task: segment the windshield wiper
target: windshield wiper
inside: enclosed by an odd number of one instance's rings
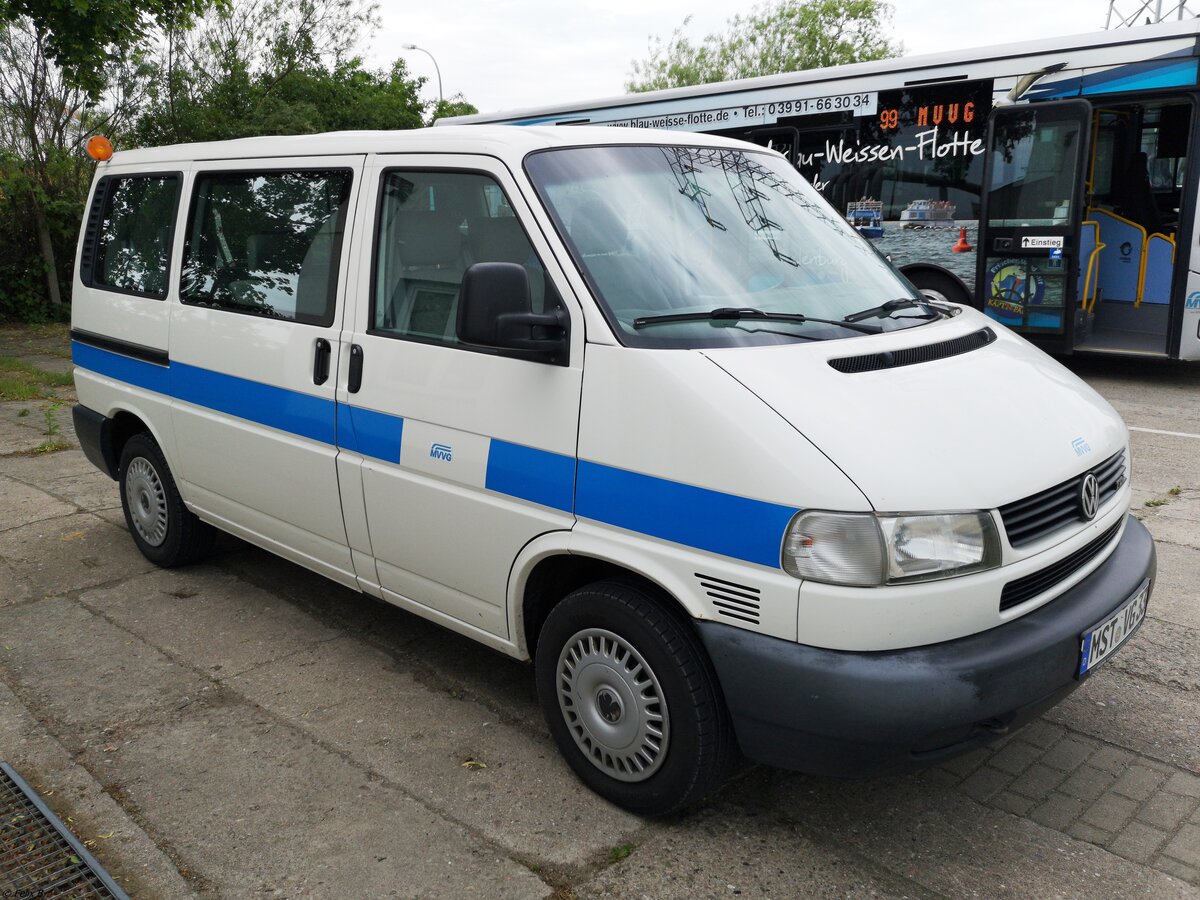
[[[919,306],[928,306],[927,301],[910,298],[898,298],[877,306],[862,310],[848,315],[844,318],[844,322],[855,322],[874,317],[883,317],[899,310]],[[941,315],[940,311],[935,311],[934,315],[917,317],[920,318],[935,318]]]
[[[776,321],[803,324],[808,322],[832,325],[865,334],[879,334],[883,329],[878,327],[853,324],[851,320],[834,320],[810,317],[803,314],[770,312],[754,308],[717,308],[706,312],[667,314],[641,317],[634,319],[632,326],[637,329],[652,325],[685,322],[713,320],[737,321],[748,320]]]

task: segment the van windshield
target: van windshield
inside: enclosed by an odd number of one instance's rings
[[[843,218],[836,214],[787,162],[774,154],[737,149],[672,146],[601,146],[541,150],[526,157],[526,171],[620,340],[630,347],[712,347],[839,339],[918,325],[940,316]]]

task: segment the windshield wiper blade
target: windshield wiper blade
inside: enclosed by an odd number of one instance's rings
[[[835,320],[811,317],[798,313],[786,313],[770,312],[754,308],[718,308],[705,312],[669,314],[639,317],[632,322],[633,327],[639,329],[650,325],[712,320],[724,320],[729,321],[752,320],[787,322],[797,324],[803,324],[808,322],[832,325],[865,334],[878,334],[883,330],[875,326],[858,325],[848,320]]]
[[[926,301],[909,298],[900,298],[890,300],[878,306],[862,310],[848,315],[843,319],[847,322],[855,322],[874,317],[883,317],[901,309],[929,305]],[[933,318],[942,314],[936,311],[935,315],[920,318]]]

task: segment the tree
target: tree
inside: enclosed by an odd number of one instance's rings
[[[86,192],[93,167],[82,151],[87,138],[99,131],[119,130],[136,102],[146,74],[135,53],[106,67],[107,95],[104,107],[93,104],[87,91],[77,85],[52,61],[45,32],[29,18],[0,25],[0,201],[8,208],[0,210],[2,232],[0,243],[10,244],[9,253],[35,239],[36,251],[29,247],[23,257],[18,251],[0,273],[0,279],[12,293],[16,284],[28,297],[15,304],[16,293],[9,294],[9,304],[31,309],[37,306],[35,299],[48,299],[52,309],[63,305],[61,284],[69,281],[72,250],[78,230],[82,199]],[[29,276],[38,269],[42,270],[44,294]]]
[[[364,31],[377,24],[376,4],[357,0],[233,0],[188,28],[166,34],[159,63],[162,76],[134,133],[135,142],[144,145],[225,139],[266,134],[292,134],[351,129],[389,129],[422,127],[425,108],[418,95],[423,79],[410,77],[404,62],[398,59],[387,72],[367,70],[353,53]]]
[[[903,46],[888,39],[893,7],[879,0],[783,0],[758,7],[745,16],[737,15],[727,21],[725,33],[708,35],[696,44],[685,33],[690,16],[667,42],[656,36],[651,39],[648,58],[633,62],[633,76],[625,88],[635,92],[714,82],[887,58],[901,54]]]
[[[57,68],[66,82],[88,94],[93,101],[99,98],[108,81],[108,66],[125,52],[147,42],[155,28],[166,30],[183,26],[194,16],[226,0],[53,0],[0,0],[0,27],[16,23],[37,34],[46,60]]]

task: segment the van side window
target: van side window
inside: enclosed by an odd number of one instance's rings
[[[174,175],[147,176],[116,177],[109,180],[97,234],[94,266],[91,283],[97,287],[162,299],[167,293],[170,254],[180,179]]]
[[[180,288],[181,302],[308,324],[330,325],[333,320],[338,264],[352,173],[342,170],[280,172],[218,172],[198,173],[189,217]]]
[[[463,172],[394,170],[384,173],[378,224],[371,321],[371,332],[433,342],[456,344],[457,295],[466,268],[477,262],[510,262],[523,265],[528,271],[533,312],[540,312],[561,304],[501,186],[485,174]]]

